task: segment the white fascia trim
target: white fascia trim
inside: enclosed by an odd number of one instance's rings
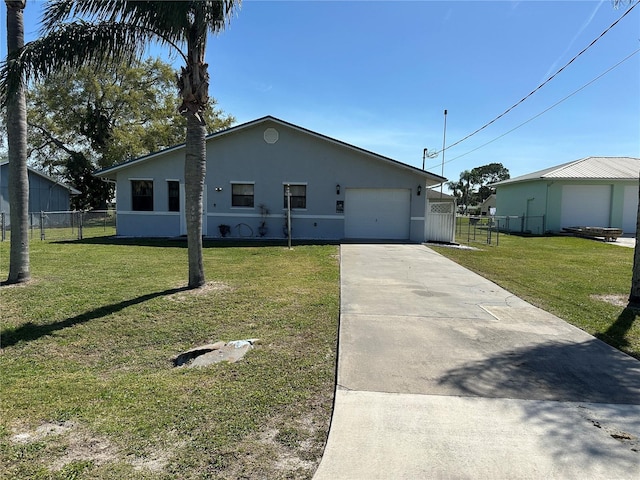
[[[131,177],[127,179],[130,181],[154,181],[154,178],[136,177]]]
[[[255,181],[235,181],[233,180],[228,183],[233,184],[250,184],[255,185]]]
[[[345,215],[312,215],[296,214],[292,213],[292,218],[307,219],[343,220]],[[207,213],[207,217],[233,217],[256,218],[262,218],[261,214],[239,213]],[[283,217],[277,216],[270,216],[266,218],[283,219]]]
[[[153,216],[179,216],[181,212],[174,212],[152,211],[117,211],[116,214],[119,215],[123,215],[146,216],[144,215]]]

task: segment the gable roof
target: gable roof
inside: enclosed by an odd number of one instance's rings
[[[598,180],[637,180],[640,176],[640,158],[628,157],[589,157],[577,160],[524,175],[492,184],[494,186],[530,181],[546,179]]]
[[[28,171],[45,179],[55,184],[60,186],[65,189],[68,190],[71,195],[78,195],[82,193],[73,187],[52,177],[51,177],[40,171],[29,166],[27,166]],[[8,165],[8,160],[0,161],[0,167],[3,166]]]
[[[255,126],[267,122],[271,122],[296,130],[300,132],[366,155],[376,160],[392,164],[397,167],[403,168],[422,175],[438,183],[447,181],[445,177],[426,171],[370,151],[304,128],[269,115],[207,135],[206,142],[232,134]],[[116,172],[132,165],[149,161],[159,156],[185,148],[185,144],[183,143],[144,156],[129,160],[111,167],[106,168],[95,171],[93,175],[97,177],[111,175]]]

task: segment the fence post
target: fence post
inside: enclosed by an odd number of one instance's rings
[[[3,212],[0,213],[1,229],[1,239],[4,243],[6,236],[6,232],[5,217],[5,213]]]
[[[45,229],[44,225],[45,221],[45,214],[42,210],[40,213],[40,237],[41,241],[45,240]]]
[[[78,216],[78,240],[82,240],[83,238],[83,211],[79,211],[77,212]]]

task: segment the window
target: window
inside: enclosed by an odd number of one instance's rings
[[[254,207],[254,184],[250,183],[236,183],[232,185],[232,207]]]
[[[168,187],[168,211],[173,212],[180,212],[180,194],[179,181],[167,181]]]
[[[290,190],[290,194],[291,208],[306,209],[306,185],[294,185],[292,184],[289,186]],[[284,208],[287,209],[287,185],[284,185]]]
[[[153,180],[131,180],[132,190],[132,210],[137,211],[153,211]]]

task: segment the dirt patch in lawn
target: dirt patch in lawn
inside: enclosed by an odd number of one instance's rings
[[[188,289],[183,284],[177,287],[180,291],[166,297],[170,300],[177,301],[182,301],[191,296],[195,296],[208,295],[214,293],[226,291],[232,291],[232,287],[229,285],[223,282],[212,281],[207,283],[201,287],[193,289]]]
[[[168,462],[169,454],[155,450],[153,457],[147,458],[124,456],[120,449],[105,437],[97,435],[78,423],[68,421],[45,423],[31,430],[23,427],[13,428],[14,433],[11,437],[11,443],[27,445],[38,442],[46,443],[48,451],[58,453],[48,459],[47,467],[53,471],[59,471],[71,463],[87,461],[98,467],[99,466],[110,463],[122,462],[130,464],[137,470],[163,471]]]
[[[591,295],[590,298],[600,301],[606,302],[615,306],[622,307],[626,307],[628,304],[628,295],[618,294],[607,294],[605,295]]]

